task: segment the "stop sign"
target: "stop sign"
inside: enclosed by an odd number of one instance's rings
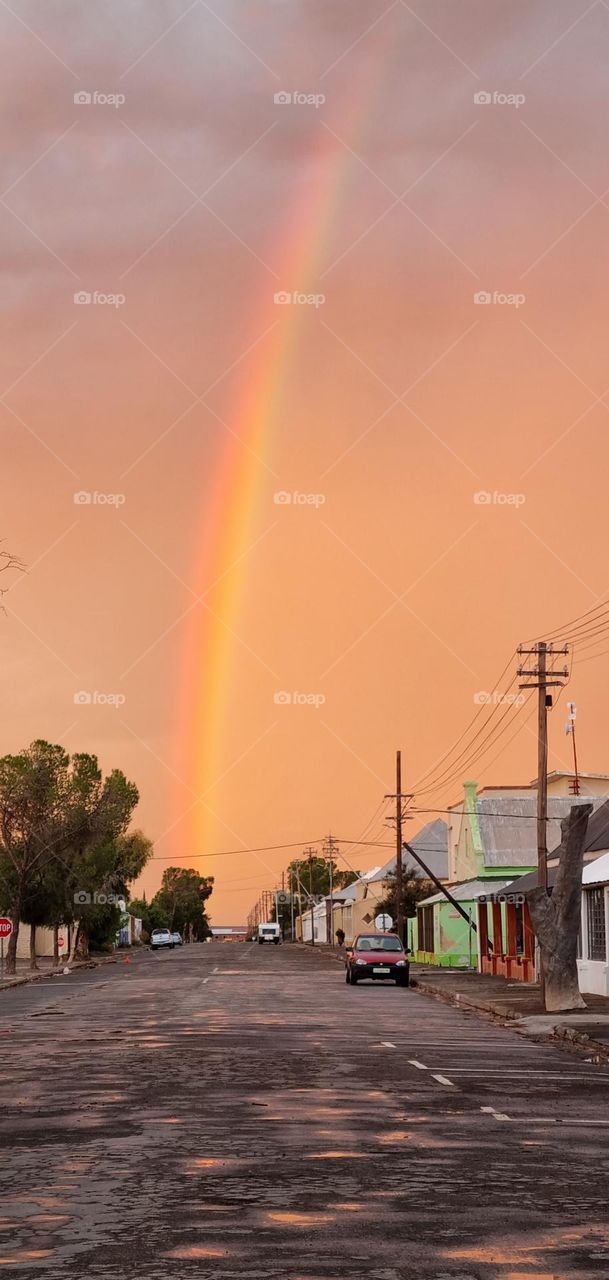
[[[0,938],[6,938],[10,937],[13,931],[13,923],[8,917],[0,917]]]

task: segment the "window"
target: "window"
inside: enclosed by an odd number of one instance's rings
[[[593,888],[585,891],[588,941],[588,958],[592,960],[606,960],[606,936],[605,903],[604,888]]]

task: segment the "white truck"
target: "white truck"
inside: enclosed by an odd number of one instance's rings
[[[266,943],[271,943],[278,945],[281,940],[281,933],[280,924],[270,922],[259,924],[258,929],[257,940],[259,945]]]

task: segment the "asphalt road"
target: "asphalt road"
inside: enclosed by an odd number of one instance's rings
[[[411,1280],[557,1280],[609,1276],[609,1072],[553,1046],[541,1046],[411,990],[344,983],[343,971],[332,958],[299,948],[216,944],[154,954],[0,993],[0,1156],[1,1160],[0,1265],[18,1274],[56,1278],[205,1277],[250,1280]]]

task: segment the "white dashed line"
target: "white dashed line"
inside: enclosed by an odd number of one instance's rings
[[[430,1070],[426,1065],[422,1063],[417,1060],[408,1060],[409,1064],[421,1070]]]
[[[381,1042],[381,1046],[391,1048],[396,1048],[395,1044],[394,1044],[390,1042]]]
[[[443,1085],[453,1087],[455,1087],[454,1083],[449,1079],[443,1075],[434,1073],[432,1073],[433,1078]]]

